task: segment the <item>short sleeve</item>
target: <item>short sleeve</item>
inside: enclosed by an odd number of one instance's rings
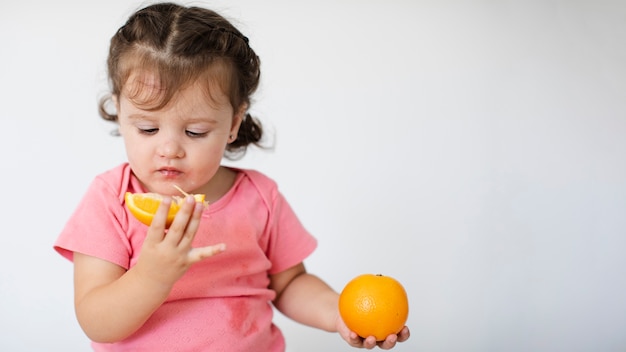
[[[266,238],[265,255],[272,264],[268,274],[276,274],[300,263],[313,252],[317,245],[317,241],[304,227],[288,202],[279,190],[277,184],[272,179],[257,171],[245,169],[245,173],[261,197],[268,212],[268,217],[264,237]]]
[[[132,251],[131,246],[126,236],[127,216],[120,199],[120,190],[115,186],[106,182],[104,178],[98,176],[91,184],[74,212],[69,219],[54,245],[55,250],[69,260],[73,260],[73,253],[78,252],[108,261],[128,269],[130,264],[129,259]]]
[[[306,230],[285,198],[282,194],[276,191],[273,207],[270,231],[270,240],[267,252],[267,255],[272,264],[269,274],[275,274],[285,270],[301,262],[313,252],[317,245],[316,239]]]

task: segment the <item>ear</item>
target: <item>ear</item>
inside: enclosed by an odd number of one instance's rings
[[[119,114],[120,108],[119,99],[117,95],[111,95],[111,100],[115,109],[116,113],[118,116],[118,118],[116,122],[117,126],[116,136],[117,135],[122,135],[122,132],[120,127],[119,118]]]
[[[233,119],[230,131],[230,140],[231,142],[237,139],[237,135],[239,131],[239,129],[244,118],[247,110],[247,104],[243,104],[235,113],[233,116]]]

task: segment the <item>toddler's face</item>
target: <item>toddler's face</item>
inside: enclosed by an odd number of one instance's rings
[[[134,173],[148,191],[169,195],[179,195],[173,184],[190,193],[209,193],[211,179],[218,170],[230,135],[236,137],[244,111],[235,112],[228,99],[216,86],[212,91],[213,99],[208,99],[205,91],[201,85],[196,83],[178,92],[164,108],[152,111],[137,98],[141,99],[144,91],[148,94],[157,91],[155,87],[146,86],[146,81],[133,80],[132,75],[117,100],[119,129],[125,144],[128,160]],[[134,84],[142,84],[139,95],[132,100],[129,96],[129,92],[134,92],[138,87]]]

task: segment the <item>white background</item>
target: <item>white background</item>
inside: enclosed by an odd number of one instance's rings
[[[411,339],[395,349],[401,351],[626,351],[626,38],[626,2],[616,0],[422,1],[238,1],[195,2],[216,9],[234,21],[248,37],[262,60],[263,80],[252,111],[265,123],[275,145],[273,151],[251,150],[236,166],[257,168],[274,178],[303,221],[319,240],[319,248],[305,264],[337,290],[358,273],[382,273],[398,278],[409,293]],[[97,117],[96,102],[106,89],[105,62],[109,37],[140,4],[121,0],[93,1],[3,1],[0,10],[0,141],[3,195],[0,265],[0,351],[84,351],[90,348],[72,313],[72,265],[53,251],[52,244],[94,176],[124,161],[123,141],[108,134],[114,127]],[[338,336],[302,326],[277,315],[276,321],[286,335],[289,351],[350,351]]]

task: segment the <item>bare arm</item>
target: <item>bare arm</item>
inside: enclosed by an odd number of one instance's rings
[[[123,339],[139,329],[152,314],[166,299],[175,282],[195,263],[224,250],[223,245],[219,245],[192,249],[191,244],[198,227],[202,206],[191,197],[182,207],[169,230],[165,233],[165,221],[170,201],[163,201],[148,231],[137,264],[128,271],[112,263],[90,256],[74,252],[75,309],[79,323],[89,338],[98,342],[115,342]]]
[[[324,282],[317,277],[306,272],[304,265],[301,263],[281,273],[271,276],[271,283],[270,288],[276,291],[277,295],[274,304],[278,310],[287,316],[303,324],[325,330],[331,332],[337,332],[336,322],[338,315],[338,294]]]
[[[170,291],[169,287],[146,280],[140,272],[132,269],[128,271],[112,263],[93,257],[78,253],[74,253],[75,306],[77,318],[82,328],[91,340],[99,342],[113,342],[121,340],[136,331],[165,300]]]

